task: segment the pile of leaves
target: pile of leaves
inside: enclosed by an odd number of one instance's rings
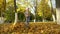
[[[60,34],[60,25],[59,25],[55,23],[30,23],[29,26],[26,26],[25,23],[16,23],[14,26],[13,23],[6,23],[4,24],[0,24],[0,34]]]

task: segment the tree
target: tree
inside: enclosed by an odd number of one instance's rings
[[[9,22],[10,23],[14,21],[14,7],[13,3],[14,5],[13,0],[9,0],[7,1],[6,1],[2,4],[5,4],[5,6],[3,5],[5,7],[4,10],[4,14],[5,22]]]
[[[14,22],[15,16],[14,18],[15,14],[14,16],[15,13],[13,9],[15,8],[13,6],[9,6],[5,12],[4,13],[4,17],[7,19],[5,21],[10,23],[13,22]]]
[[[17,23],[18,19],[18,15],[17,11],[16,0],[14,0],[14,4],[15,16],[15,20],[14,25]]]
[[[52,0],[50,0],[51,6],[51,10],[53,21],[54,23],[56,20],[55,15],[52,3]]]
[[[0,20],[4,21],[4,14],[6,7],[6,0],[0,0],[0,15],[1,19]]]
[[[23,15],[23,14],[20,15],[20,12],[23,13],[25,11],[25,7],[21,6],[21,4],[17,3],[16,4],[16,12],[15,9],[14,2],[15,1],[11,0],[7,2],[6,3],[7,7],[6,5],[7,10],[5,11],[5,15],[6,21],[12,21],[10,22],[14,21],[15,17],[14,18],[15,15],[13,14],[17,13],[17,19],[18,18],[20,19],[18,20],[22,20],[23,19],[18,17],[19,16]]]
[[[56,11],[57,23],[58,24],[60,25],[60,0],[55,0],[56,2]]]
[[[51,17],[51,11],[49,6],[47,2],[45,1],[47,0],[41,0],[39,5],[37,7],[37,13],[40,17],[41,15],[43,19],[43,23],[46,19],[46,18],[50,17],[49,18]]]

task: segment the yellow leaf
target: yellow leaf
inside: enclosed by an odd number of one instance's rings
[[[17,13],[20,9],[19,7],[17,10]]]

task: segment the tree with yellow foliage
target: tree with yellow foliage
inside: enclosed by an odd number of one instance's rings
[[[41,0],[39,5],[37,7],[37,13],[40,17],[41,15],[43,19],[43,23],[45,21],[47,17],[51,17],[51,11],[49,6],[47,2],[45,1],[47,0]]]

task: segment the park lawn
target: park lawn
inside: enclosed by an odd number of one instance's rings
[[[0,24],[0,34],[60,34],[60,25],[59,25],[54,22],[35,22],[37,23],[30,22],[29,27],[28,27],[22,22],[18,23],[17,22],[14,26],[13,23],[8,23]]]

